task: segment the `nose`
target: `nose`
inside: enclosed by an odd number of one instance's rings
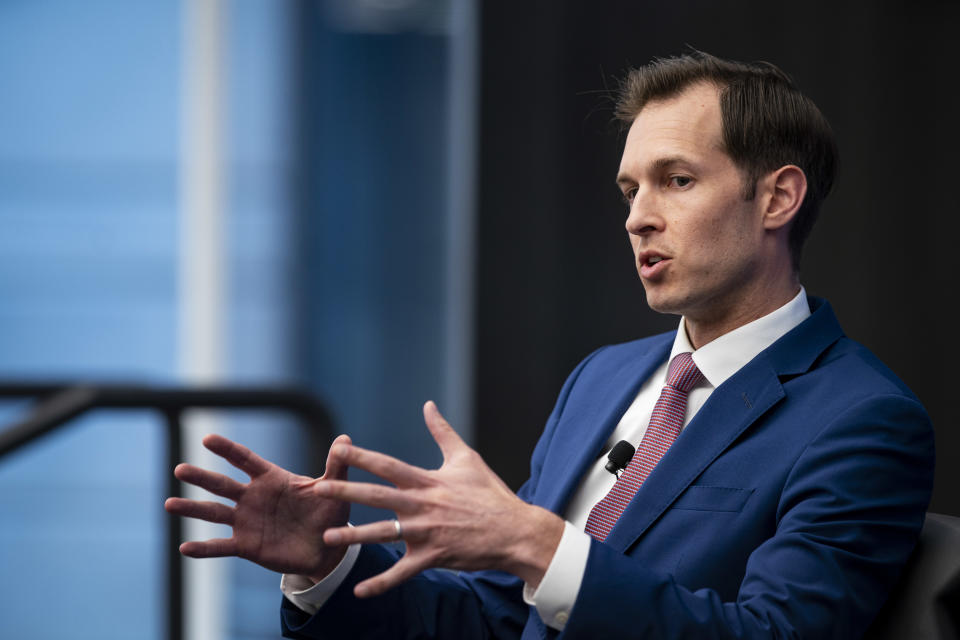
[[[635,192],[625,224],[626,231],[633,235],[645,235],[655,231],[663,230],[663,218],[659,214],[656,199],[650,190],[641,187]]]

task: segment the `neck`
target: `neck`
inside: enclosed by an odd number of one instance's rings
[[[708,314],[690,314],[684,316],[684,325],[690,342],[694,349],[698,349],[712,341],[736,329],[762,317],[780,308],[794,298],[800,290],[799,280],[795,274],[789,282],[777,287],[765,288],[731,306],[727,309],[718,313]]]

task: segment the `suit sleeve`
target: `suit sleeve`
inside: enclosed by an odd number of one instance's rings
[[[382,545],[363,545],[356,563],[344,582],[316,614],[309,616],[283,597],[281,611],[282,630],[285,637],[304,639],[372,638],[385,639],[429,638],[500,639],[519,638],[531,612],[522,597],[523,582],[517,577],[498,571],[456,572],[439,569],[425,571],[395,588],[375,598],[357,599],[353,594],[353,586],[388,569],[399,557],[399,551]],[[518,492],[519,497],[528,502],[535,492],[545,453],[564,408],[569,392],[583,368],[596,352],[579,364],[567,379],[535,450],[531,465],[531,475]]]
[[[750,554],[737,597],[727,602],[711,589],[689,590],[668,576],[649,570],[641,559],[629,557],[593,540],[584,579],[563,635],[567,637],[618,637],[628,630],[630,637],[647,638],[749,639],[790,638],[846,639],[861,637],[887,597],[916,542],[932,487],[933,441],[929,418],[917,401],[899,394],[866,399],[838,415],[810,441],[788,474],[777,508],[775,533]]]

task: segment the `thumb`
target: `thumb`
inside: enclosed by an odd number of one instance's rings
[[[331,454],[337,445],[344,444],[348,445],[352,442],[350,437],[346,434],[342,434],[336,437],[331,445],[327,458],[325,469],[322,479],[346,480],[347,476],[348,466]]]
[[[445,460],[447,459],[455,452],[466,445],[450,424],[446,421],[433,401],[428,401],[424,406],[423,410],[425,422],[432,436],[439,447]]]

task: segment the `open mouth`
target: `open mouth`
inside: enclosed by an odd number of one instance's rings
[[[667,264],[671,258],[651,253],[640,255],[640,275],[645,278],[657,277],[660,272],[667,268]]]

